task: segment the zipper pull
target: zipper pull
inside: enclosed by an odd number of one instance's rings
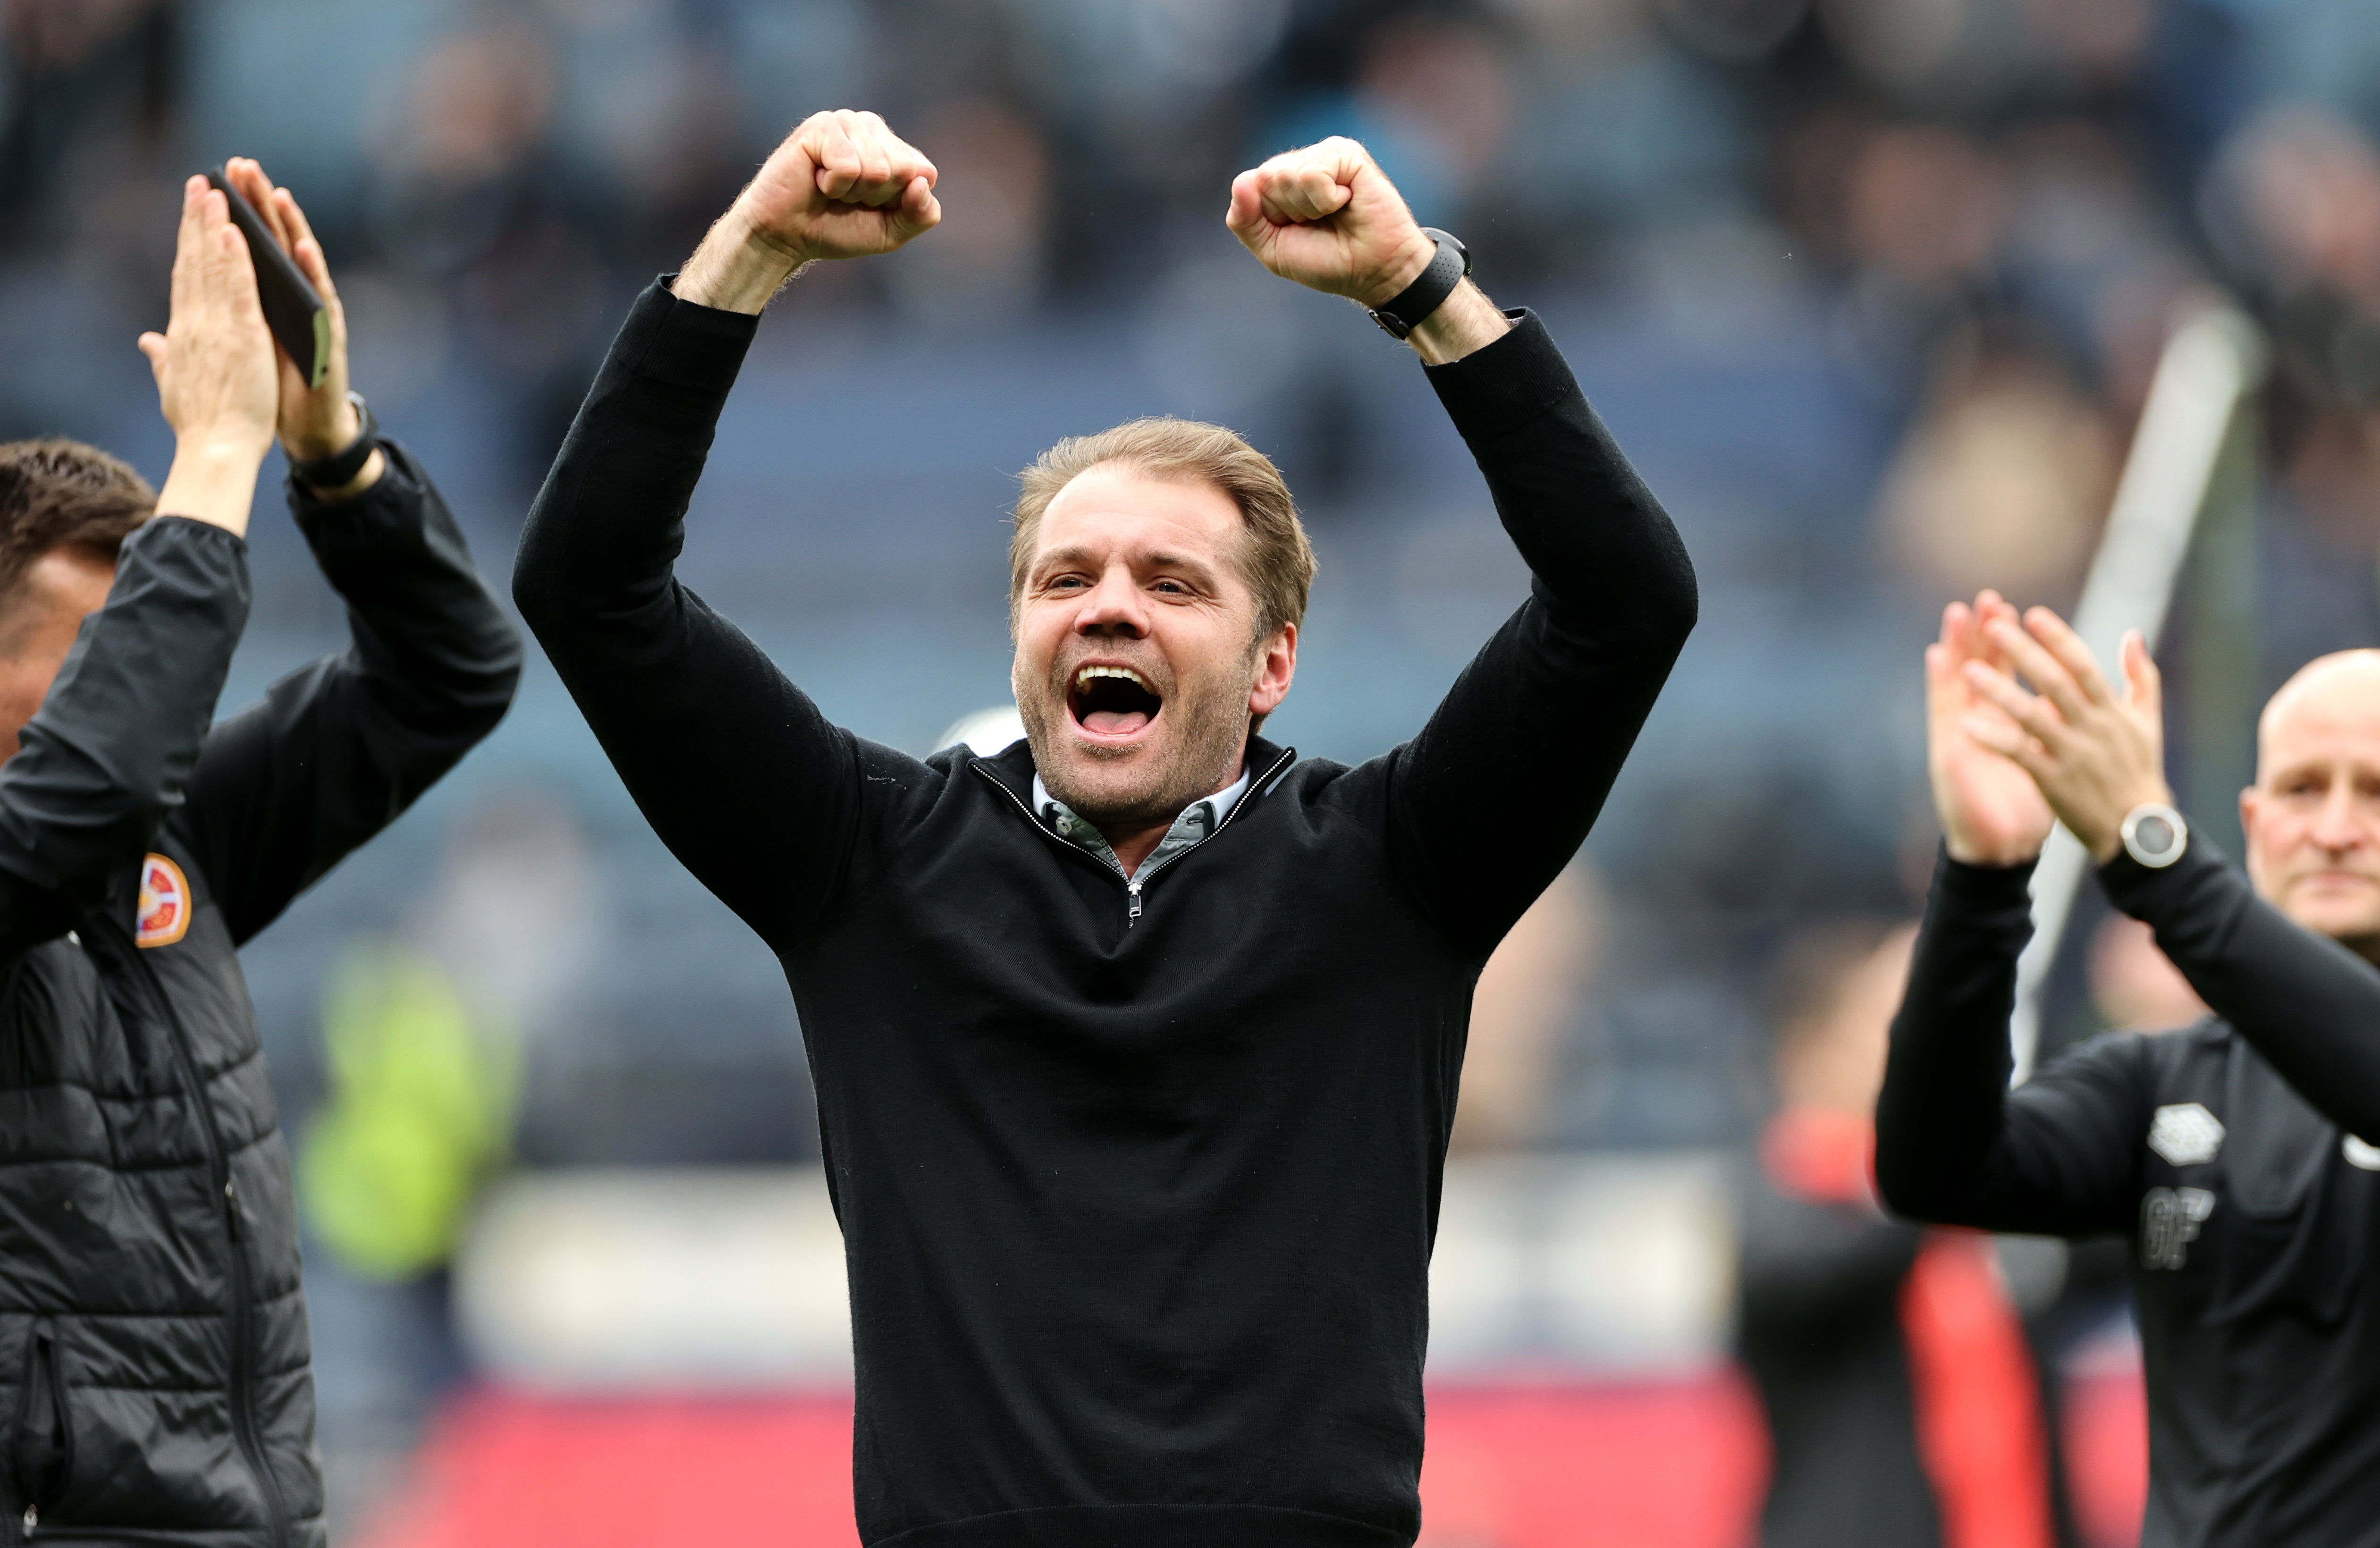
[[[36,1506],[29,1504],[25,1508],[22,1518],[24,1534],[30,1538],[38,1524],[38,1509]]]
[[[241,1212],[234,1182],[226,1177],[224,1191],[228,1226],[231,1235],[236,1238],[240,1235]]]
[[[1129,899],[1128,918],[1128,926],[1137,921],[1143,911],[1140,880],[1128,880],[1127,887]]]

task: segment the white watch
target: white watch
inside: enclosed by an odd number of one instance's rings
[[[2180,813],[2168,804],[2149,802],[2135,808],[2125,816],[2119,831],[2124,849],[2142,866],[2154,869],[2168,867],[2182,856],[2187,847],[2189,829]]]

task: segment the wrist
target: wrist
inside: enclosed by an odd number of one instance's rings
[[[355,477],[344,483],[334,487],[309,486],[310,491],[317,502],[323,504],[334,504],[358,495],[377,484],[386,470],[387,463],[384,452],[375,446]]]
[[[237,469],[246,464],[252,470],[261,466],[273,441],[272,430],[235,425],[198,427],[176,433],[174,466]]]
[[[1416,225],[1401,246],[1395,260],[1351,295],[1367,309],[1376,309],[1404,292],[1427,271],[1436,255],[1437,243]]]
[[[317,461],[348,451],[364,432],[363,417],[349,396],[342,391],[334,412],[322,422],[281,438],[281,447],[292,463]]]
[[[1504,335],[1513,324],[1470,279],[1465,278],[1438,308],[1413,328],[1405,342],[1427,365],[1437,366],[1456,361]]]
[[[2031,865],[2038,860],[2042,844],[1994,848],[1965,841],[1954,836],[1945,836],[1945,852],[1953,862],[1972,867],[2004,869]]]
[[[710,230],[672,286],[673,295],[698,305],[757,315],[783,285],[816,256],[770,233],[753,220],[740,198]]]
[[[186,441],[177,445],[176,454],[157,499],[157,514],[182,516],[217,526],[238,535],[245,535],[264,451],[263,445],[242,445],[233,441]]]

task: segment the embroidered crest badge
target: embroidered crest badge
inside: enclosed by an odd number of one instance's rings
[[[179,942],[187,932],[193,906],[187,877],[176,863],[165,855],[151,853],[142,861],[138,902],[136,941],[140,948],[163,947]]]
[[[2227,1133],[2222,1123],[2200,1103],[2162,1106],[2155,1110],[2147,1139],[2149,1147],[2169,1164],[2178,1167],[2199,1165],[2214,1160]]]

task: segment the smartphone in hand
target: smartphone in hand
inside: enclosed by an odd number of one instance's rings
[[[280,246],[255,210],[218,166],[207,175],[211,186],[225,194],[231,219],[246,240],[257,277],[261,308],[271,333],[312,387],[321,385],[330,364],[332,345],[329,316],[324,303],[291,257]]]

